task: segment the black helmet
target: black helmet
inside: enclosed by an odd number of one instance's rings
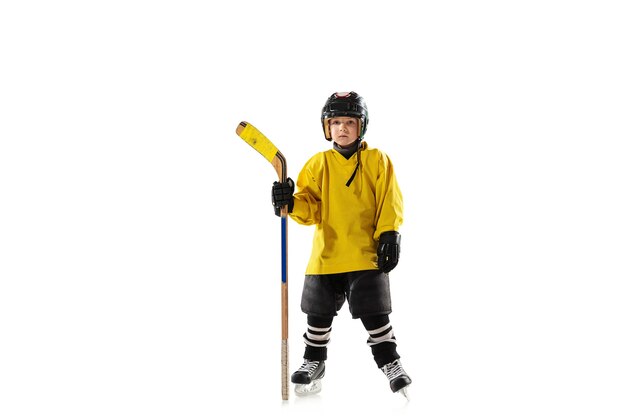
[[[359,119],[359,139],[362,139],[366,131],[368,122],[368,114],[367,107],[362,97],[354,92],[338,92],[331,95],[327,100],[322,110],[321,119],[325,137],[329,142],[331,138],[328,119],[336,117],[353,117]]]

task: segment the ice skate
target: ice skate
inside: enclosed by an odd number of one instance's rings
[[[407,388],[412,382],[411,378],[405,372],[399,359],[396,360],[383,366],[381,369],[390,382],[390,387],[393,392],[400,392],[408,399],[409,397]]]
[[[325,361],[311,361],[305,358],[304,362],[298,370],[291,375],[291,382],[295,384],[295,394],[299,396],[304,396],[314,394],[321,391],[321,380],[325,374]]]

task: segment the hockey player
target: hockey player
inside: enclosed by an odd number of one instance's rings
[[[392,392],[402,391],[406,396],[406,387],[412,382],[402,367],[389,317],[392,310],[389,282],[389,273],[398,263],[400,252],[400,235],[398,230],[403,220],[403,200],[390,159],[380,150],[369,148],[363,138],[369,121],[367,108],[363,98],[354,92],[333,93],[323,106],[321,118],[325,139],[332,142],[332,149],[318,153],[308,160],[297,178],[297,193],[290,177],[285,183],[274,182],[272,189],[272,200],[276,215],[280,215],[280,208],[287,205],[291,218],[300,224],[315,225],[312,253],[306,270],[300,307],[307,316],[307,329],[304,335],[304,364],[290,377],[299,395],[317,392],[321,389],[320,379],[324,376],[327,351],[333,319],[347,299],[352,318],[360,319],[369,335],[367,341],[377,365],[388,378]]]

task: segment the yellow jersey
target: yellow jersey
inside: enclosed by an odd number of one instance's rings
[[[294,198],[294,206],[290,218],[303,225],[315,225],[311,256],[305,274],[326,274],[377,269],[377,247],[380,234],[387,231],[397,231],[403,220],[403,204],[402,195],[394,173],[393,166],[388,156],[378,149],[369,149],[366,143],[362,142],[360,151],[360,165],[352,182],[346,185],[356,168],[358,159],[357,151],[348,160],[334,149],[318,153],[307,161],[298,176]]]

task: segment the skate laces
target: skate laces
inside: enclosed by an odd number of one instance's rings
[[[310,376],[313,374],[318,367],[320,363],[319,361],[310,361],[306,359],[305,359],[304,363],[300,367],[297,372],[305,372]]]
[[[381,369],[388,379],[390,381],[402,375],[406,374],[399,360],[396,360],[384,366]]]

